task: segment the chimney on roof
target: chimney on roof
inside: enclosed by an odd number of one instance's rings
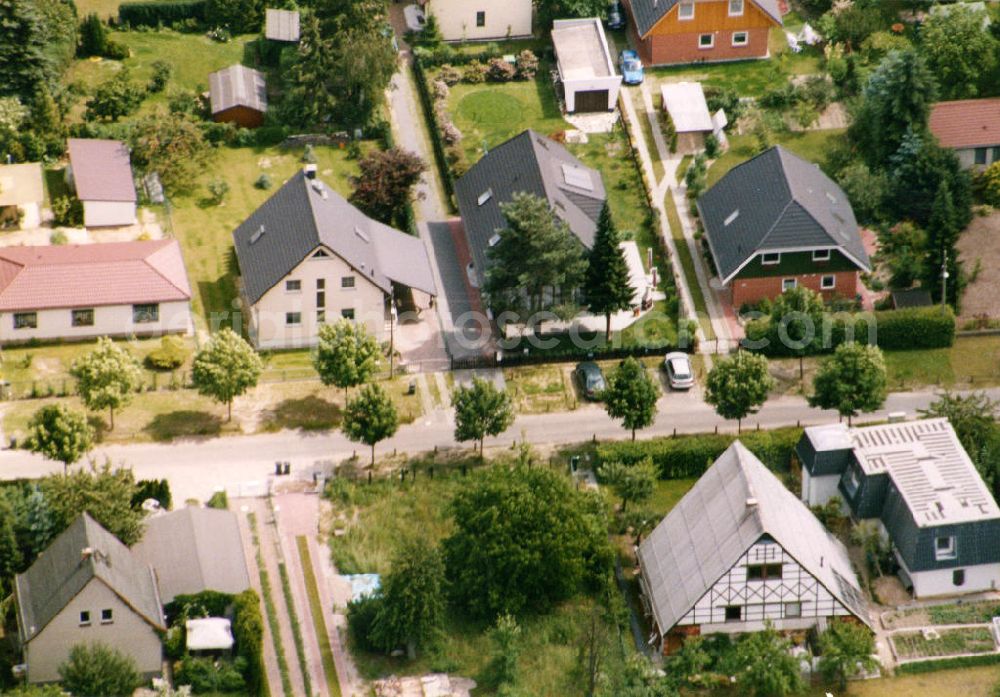
[[[94,549],[90,547],[86,547],[81,550],[81,562],[85,561],[92,557],[94,553]]]
[[[312,180],[316,180],[317,170],[317,164],[306,164],[303,169],[305,175],[308,179]]]
[[[746,507],[750,513],[751,512],[756,510],[758,505],[758,500],[753,497],[748,497],[746,500]]]

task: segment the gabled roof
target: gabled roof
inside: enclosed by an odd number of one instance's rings
[[[298,11],[275,9],[267,9],[265,23],[265,38],[272,41],[295,42],[299,41],[300,35],[300,15]]]
[[[644,38],[681,0],[630,0],[631,12],[640,38]],[[775,25],[783,25],[778,0],[746,0],[746,3],[755,5],[774,21]],[[718,2],[728,2],[728,0],[714,0]]]
[[[828,532],[803,503],[793,494],[741,442],[735,441],[715,462],[639,547],[638,555],[655,617],[661,632],[668,632],[724,574],[729,571],[748,549],[765,535],[773,539],[842,604],[866,623],[870,622],[861,592],[844,546]]]
[[[187,507],[182,509],[149,518],[143,539],[133,547],[132,552],[138,560],[155,568],[162,602],[166,604],[180,594],[195,594],[205,590],[212,590],[236,595],[250,587],[250,583],[236,516],[232,511],[209,508]]]
[[[81,139],[69,138],[68,143],[68,151],[73,180],[78,198],[82,201],[102,201],[135,202],[137,198],[130,161],[130,152],[123,142],[115,140]]]
[[[234,107],[242,106],[264,114],[267,110],[267,94],[264,74],[251,68],[237,64],[209,74],[209,84],[211,111],[213,115],[223,112]]]
[[[250,304],[254,304],[319,247],[323,247],[340,257],[356,271],[388,294],[393,282],[434,295],[437,291],[426,250],[421,240],[371,219],[318,179],[311,179],[301,170],[290,179],[234,231],[233,235],[245,293]]]
[[[1000,145],[1000,98],[986,98],[939,102],[932,107],[929,119],[929,129],[943,147],[957,149],[995,146]]]
[[[698,132],[712,132],[714,127],[702,86],[699,82],[664,83],[661,88],[661,96],[663,105],[670,115],[677,133]]]
[[[0,206],[6,206],[21,205],[33,203],[41,204],[44,199],[44,190],[42,168],[40,163],[21,163],[23,164],[0,165]]]
[[[190,300],[191,292],[179,244],[175,239],[130,242],[51,246],[21,246],[0,248],[0,311],[38,310],[168,302]]]
[[[735,167],[701,197],[698,202],[709,243],[723,282],[727,282],[758,253],[837,248],[863,271],[870,271],[870,264],[851,205],[842,189],[815,165],[778,145]]]
[[[152,569],[138,562],[127,547],[85,512],[56,538],[25,573],[16,576],[15,583],[18,605],[26,642],[34,638],[95,578],[101,581],[138,615],[155,628],[166,630]]]
[[[482,282],[488,262],[487,254],[491,238],[507,226],[500,205],[511,201],[515,193],[529,193],[547,200],[558,217],[565,221],[572,232],[586,248],[592,247],[596,233],[597,222],[606,197],[604,185],[599,172],[584,165],[562,145],[529,129],[489,151],[455,184],[456,197],[476,271]]]

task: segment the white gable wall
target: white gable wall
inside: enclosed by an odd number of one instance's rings
[[[511,37],[526,36],[532,34],[532,0],[429,0],[424,10],[436,16],[443,38],[447,41],[456,41],[469,40],[474,41],[500,39]],[[477,26],[477,15],[480,11],[485,13],[485,22],[483,27]]]
[[[327,323],[334,323],[342,317],[342,309],[353,309],[356,322],[361,323],[379,341],[386,341],[385,293],[359,270],[354,269],[331,251],[325,250],[329,256],[317,259],[311,254],[277,284],[265,293],[251,309],[250,335],[259,349],[281,349],[314,346],[317,342],[319,330],[317,296],[317,280],[325,279],[325,315]],[[300,325],[288,325],[286,314],[300,313],[301,321]],[[286,283],[290,280],[300,282],[301,291],[286,291]],[[355,287],[351,289],[342,288],[343,277],[355,277]]]
[[[944,569],[915,572],[910,572],[898,550],[894,549],[894,555],[900,566],[899,576],[904,583],[912,584],[914,596],[920,598],[954,595],[997,590],[1000,585],[1000,564],[984,564]],[[964,570],[964,582],[959,587],[954,584],[956,570]]]
[[[136,207],[134,202],[108,201],[83,201],[84,227],[109,227],[128,226],[136,223]]]
[[[813,626],[827,617],[852,615],[850,611],[778,544],[773,542],[757,542],[712,587],[677,624],[682,625],[699,625],[702,634],[751,632],[764,629],[766,619],[778,630],[802,629]],[[780,580],[747,580],[747,566],[757,564],[775,564],[782,563],[782,576]],[[740,621],[725,621],[726,606],[742,606],[742,617]],[[787,603],[801,603],[801,617],[787,617]]]
[[[811,476],[804,465],[802,469],[802,487],[801,500],[809,506],[822,505],[827,503],[833,496],[840,496],[838,487],[841,475],[837,474],[817,476]]]

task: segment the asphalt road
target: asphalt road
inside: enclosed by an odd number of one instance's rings
[[[355,452],[367,458],[368,448],[351,443],[338,431],[311,433],[285,431],[280,433],[176,441],[166,444],[113,445],[96,449],[92,457],[133,466],[137,478],[168,478],[176,501],[192,498],[207,499],[216,488],[225,487],[232,494],[254,495],[256,489],[264,487],[276,461],[290,461],[294,473],[311,469],[319,460],[342,460]],[[600,406],[588,405],[574,411],[520,416],[509,430],[497,438],[487,439],[487,445],[505,445],[522,438],[539,445],[575,443],[590,439],[622,439],[630,436],[618,423],[610,420]],[[720,431],[735,432],[735,423],[723,421],[695,394],[669,394],[661,398],[656,423],[638,434],[641,439],[680,433],[709,432],[718,427]],[[377,446],[378,455],[398,451],[414,453],[456,446],[451,420],[437,416],[402,426],[395,436]],[[828,423],[838,420],[835,412],[811,409],[801,397],[783,397],[768,402],[760,412],[744,421],[744,429]],[[26,478],[61,471],[61,465],[22,451],[0,451],[0,479]],[[864,417],[865,421],[885,419],[888,413],[902,411],[912,418],[936,397],[933,391],[890,394],[884,409]],[[1000,398],[1000,389],[985,390],[992,398]]]

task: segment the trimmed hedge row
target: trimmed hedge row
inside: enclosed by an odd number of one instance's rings
[[[896,674],[919,674],[959,668],[963,668],[997,664],[1000,663],[1000,654],[991,653],[979,655],[912,662],[899,665],[896,669]]]
[[[200,23],[205,20],[206,0],[177,0],[175,1],[140,2],[126,2],[121,4],[119,8],[119,22],[135,27],[142,26],[152,27],[165,26],[172,26],[192,19]]]
[[[415,52],[413,57],[412,64],[417,90],[425,115],[433,150],[435,162],[439,172],[448,206],[454,208],[454,182],[451,170],[447,161],[444,145],[435,114],[433,97],[428,86],[423,58]]]
[[[873,338],[876,345],[885,350],[901,350],[947,348],[953,345],[956,334],[956,320],[953,310],[949,307],[933,306],[852,314],[842,313],[831,313],[826,316],[824,326],[815,329],[823,339],[825,346],[820,352],[829,352],[845,341],[851,339],[867,344]],[[748,347],[769,356],[777,357],[798,355],[796,351],[786,346],[779,340],[777,331],[772,329],[769,317],[747,322],[746,331]],[[752,344],[767,339],[768,344],[758,349]]]
[[[647,457],[651,458],[662,479],[698,478],[738,437],[734,435],[720,434],[699,434],[642,441],[619,441],[599,444],[596,452],[598,465],[613,461],[620,461],[626,464],[633,464]],[[803,431],[799,428],[785,428],[767,431],[754,431],[741,434],[738,439],[769,468],[776,471],[789,471],[795,446],[801,437]]]

